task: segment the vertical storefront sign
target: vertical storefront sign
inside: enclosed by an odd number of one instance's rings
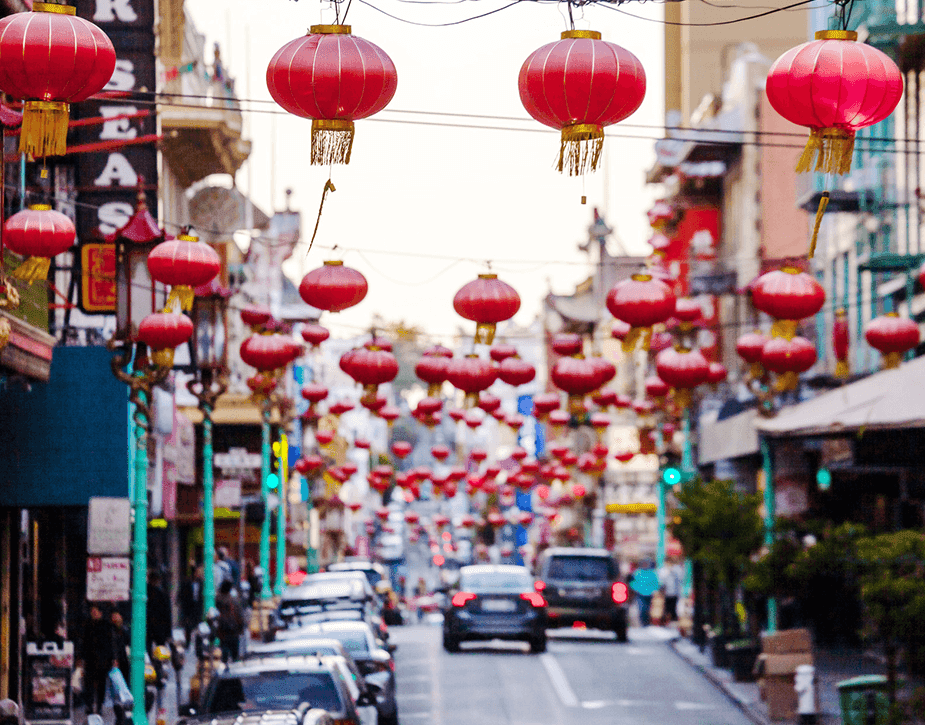
[[[85,313],[113,314],[115,306],[114,251],[100,243],[104,237],[118,230],[128,222],[136,206],[139,190],[143,188],[149,209],[156,217],[158,177],[156,130],[154,0],[77,0],[77,14],[99,26],[113,42],[117,59],[113,77],[99,96],[73,106],[71,115],[89,122],[73,129],[68,146],[93,150],[74,153],[77,233],[82,249],[82,278],[80,306]]]

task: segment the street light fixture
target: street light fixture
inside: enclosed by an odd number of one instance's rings
[[[227,335],[225,313],[231,291],[221,286],[215,279],[211,282],[194,290],[195,295],[193,305],[194,340],[192,355],[195,366],[194,378],[187,383],[187,390],[197,398],[203,417],[203,559],[204,567],[203,598],[203,618],[215,604],[215,585],[213,568],[211,562],[215,547],[214,510],[214,458],[212,434],[212,416],[217,399],[227,390]]]

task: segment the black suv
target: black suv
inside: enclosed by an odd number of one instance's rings
[[[546,628],[571,627],[578,621],[590,628],[614,631],[619,642],[627,641],[629,591],[625,582],[620,578],[618,564],[610,552],[604,549],[574,548],[551,548],[544,551],[537,561],[535,586],[548,603]]]

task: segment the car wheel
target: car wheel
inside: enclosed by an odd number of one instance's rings
[[[547,638],[544,632],[543,634],[530,639],[530,649],[531,653],[542,653],[547,651]]]
[[[620,643],[624,643],[628,642],[627,626],[625,622],[623,623],[618,623],[615,629],[617,641]]]
[[[458,653],[460,650],[460,643],[458,639],[448,634],[444,634],[443,639],[443,647],[447,652],[452,653]]]

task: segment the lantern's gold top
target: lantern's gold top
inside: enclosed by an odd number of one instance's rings
[[[856,31],[842,30],[824,30],[815,32],[815,40],[838,40],[857,41],[858,35]]]
[[[54,3],[38,2],[33,2],[33,12],[43,12],[70,15],[76,15],[76,8],[72,6],[58,4]]]
[[[561,39],[596,39],[600,40],[602,36],[599,31],[589,30],[583,30],[574,29],[561,32]]]
[[[179,241],[194,242],[198,242],[199,240],[198,236],[193,236],[189,234],[182,234],[182,233],[177,236],[177,240]]]
[[[490,280],[497,279],[497,274],[489,273],[480,273],[477,278],[481,279]]]
[[[331,266],[342,266],[344,261],[340,260],[326,260],[325,262],[324,260],[324,265]]]
[[[647,282],[653,279],[652,275],[645,273],[637,273],[630,276],[633,281]]]
[[[351,34],[351,25],[333,24],[320,24],[316,25],[310,26],[310,34],[336,34],[347,35]]]
[[[52,209],[51,205],[42,203],[43,204],[33,204],[29,206],[29,210],[42,211],[47,211]]]

